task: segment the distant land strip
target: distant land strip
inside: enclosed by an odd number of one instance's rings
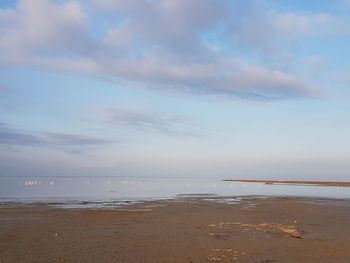
[[[315,181],[297,181],[277,180],[242,180],[226,179],[222,180],[224,181],[237,182],[252,183],[256,183],[275,184],[294,184],[301,185],[299,184],[308,185],[328,186],[343,186],[350,187],[350,182],[335,182]]]

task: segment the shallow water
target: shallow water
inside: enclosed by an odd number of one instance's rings
[[[58,203],[62,206],[74,208],[81,208],[86,207],[95,208],[106,207],[113,208],[148,200],[168,199],[189,197],[193,195],[209,201],[218,201],[217,197],[226,197],[221,199],[222,202],[237,202],[241,196],[297,196],[312,197],[335,198],[350,198],[350,187],[313,186],[303,185],[271,185],[259,183],[224,182],[219,179],[205,178],[146,178],[106,177],[82,178],[84,177],[34,177],[30,178],[18,177],[0,177],[0,202],[15,202],[22,203],[33,202]]]

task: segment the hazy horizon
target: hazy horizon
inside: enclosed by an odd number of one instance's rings
[[[0,2],[0,176],[98,176],[149,177],[203,177],[227,179],[297,179],[350,181],[350,51],[350,0],[309,2],[284,0],[128,0],[6,0]]]

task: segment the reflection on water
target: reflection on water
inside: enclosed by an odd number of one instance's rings
[[[261,183],[224,182],[219,179],[199,178],[125,178],[119,177],[101,178],[58,177],[54,178],[46,177],[31,178],[9,177],[0,177],[0,202],[60,202],[65,203],[69,202],[72,205],[81,206],[89,204],[91,206],[119,206],[142,200],[150,200],[162,198],[174,198],[180,195],[187,195],[200,194],[215,195],[229,197],[235,197],[251,195],[258,196],[300,196],[342,198],[350,198],[350,187],[342,187],[295,185],[269,185]],[[230,198],[231,202],[237,202],[236,198]],[[212,197],[208,196],[208,200]]]
[[[38,185],[42,185],[43,181],[39,180],[27,180],[22,183],[21,181],[17,181],[17,185],[19,186],[24,185],[27,187],[30,187]],[[54,181],[47,181],[49,182],[43,182],[45,183],[47,184],[45,185],[54,185]],[[2,181],[1,179],[0,177],[0,181]],[[0,189],[1,191],[1,186]]]

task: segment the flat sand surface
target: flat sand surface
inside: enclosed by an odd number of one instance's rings
[[[228,204],[209,202],[193,199],[185,202],[180,200],[149,202],[131,206],[126,210],[68,210],[41,204],[22,205],[8,204],[0,204],[0,262],[18,263],[23,262],[134,262],[166,263],[171,262],[259,262],[278,262],[283,263],[294,262],[308,262],[323,263],[350,262],[350,200],[344,200],[293,198],[262,198],[250,199],[246,198],[237,204]]]

